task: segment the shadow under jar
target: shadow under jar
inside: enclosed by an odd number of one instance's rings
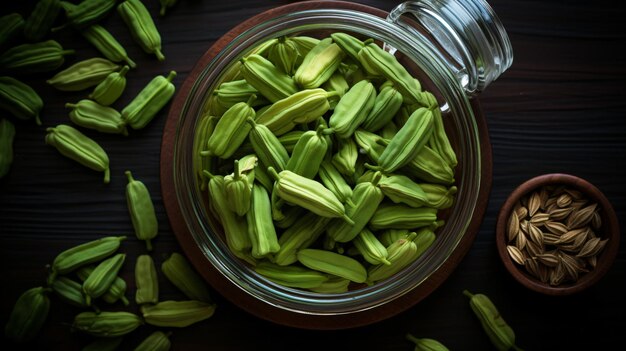
[[[356,3],[316,1],[291,4],[264,12],[240,24],[217,41],[201,58],[184,82],[173,102],[164,131],[161,160],[161,176],[164,201],[171,225],[182,247],[192,263],[210,284],[225,297],[243,309],[261,318],[285,325],[310,329],[342,329],[370,324],[393,316],[416,304],[433,291],[447,278],[470,248],[483,217],[491,187],[491,150],[485,121],[475,96],[512,64],[512,48],[503,27],[487,3],[481,0],[406,1],[389,13]],[[206,191],[201,191],[194,164],[194,139],[199,121],[210,94],[224,79],[225,72],[258,45],[272,38],[301,35],[323,38],[334,32],[344,32],[363,39],[372,38],[395,56],[414,77],[418,78],[423,88],[436,96],[442,112],[445,128],[458,160],[455,175],[455,184],[458,189],[454,205],[438,214],[446,223],[437,230],[437,238],[427,251],[414,262],[387,280],[338,294],[322,294],[281,286],[259,275],[248,264],[234,256],[225,243],[222,226],[209,209]]]

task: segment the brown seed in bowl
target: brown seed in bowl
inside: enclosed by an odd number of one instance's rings
[[[528,200],[528,214],[532,217],[539,209],[541,205],[541,198],[539,192],[533,192]]]
[[[579,228],[587,225],[592,219],[594,214],[597,207],[595,203],[578,210],[573,211],[568,218],[566,224],[570,228]]]
[[[560,259],[559,258],[556,254],[550,253],[541,253],[543,254],[538,254],[535,256],[539,262],[549,267],[555,267],[560,263]]]
[[[574,209],[571,207],[561,208],[555,207],[554,209],[550,210],[549,215],[550,213],[550,218],[551,220],[560,221],[568,217],[570,214]]]
[[[527,273],[552,286],[558,286],[567,281],[577,282],[581,275],[592,270],[597,262],[597,256],[604,248],[608,239],[602,239],[593,232],[601,229],[601,219],[599,206],[585,198],[582,193],[564,186],[554,187],[544,186],[520,198],[509,217],[507,225],[508,254],[516,264],[525,266]]]
[[[523,252],[516,247],[508,244],[507,249],[509,253],[509,254],[513,260],[517,263],[521,265],[525,265],[526,258]]]
[[[567,232],[568,230],[567,226],[560,222],[549,220],[544,223],[544,227],[551,233],[559,236]]]
[[[566,194],[561,194],[556,200],[556,205],[560,208],[564,208],[569,206],[572,202],[572,198],[569,194],[565,193]]]

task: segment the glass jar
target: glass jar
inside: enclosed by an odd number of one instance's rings
[[[161,172],[164,201],[172,227],[187,255],[198,270],[220,293],[237,305],[258,316],[285,325],[317,329],[337,329],[369,324],[392,316],[412,306],[437,288],[449,275],[470,247],[482,220],[491,184],[491,151],[484,120],[475,96],[512,64],[512,50],[506,32],[488,4],[482,0],[421,0],[403,3],[388,13],[355,3],[315,1],[291,4],[267,11],[239,25],[213,45],[199,61],[179,90],[171,108],[163,138]],[[257,45],[269,39],[281,36],[302,35],[325,37],[336,30],[365,38],[373,38],[396,57],[439,101],[448,134],[459,161],[455,176],[458,191],[455,203],[445,214],[446,225],[439,228],[435,242],[418,260],[391,278],[373,285],[339,294],[319,294],[277,285],[259,275],[244,262],[231,253],[222,237],[221,225],[208,209],[206,194],[202,191],[194,170],[193,144],[199,118],[209,102],[208,96],[219,84],[226,72]]]

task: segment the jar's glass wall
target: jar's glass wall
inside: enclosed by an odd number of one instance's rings
[[[333,9],[320,9],[293,13],[269,20],[245,32],[234,40],[206,67],[193,87],[189,98],[182,110],[176,135],[174,155],[174,179],[177,194],[184,217],[191,234],[211,264],[227,278],[247,293],[277,307],[297,312],[319,314],[335,314],[348,313],[376,307],[410,291],[421,283],[442,265],[454,250],[466,232],[471,221],[480,188],[481,156],[477,126],[468,99],[449,68],[439,61],[435,46],[428,42],[416,41],[413,36],[396,25],[369,14]],[[218,220],[211,215],[206,198],[194,173],[193,142],[198,121],[207,103],[207,94],[215,89],[223,77],[224,73],[255,46],[266,40],[284,35],[326,36],[333,31],[342,31],[366,38],[370,37],[382,43],[386,43],[397,49],[396,57],[421,80],[424,87],[435,94],[442,106],[446,128],[453,141],[453,146],[459,159],[456,176],[456,184],[459,189],[455,205],[448,212],[445,224],[438,233],[438,238],[430,249],[415,262],[391,279],[360,289],[341,294],[318,294],[277,285],[258,275],[243,262],[233,255],[219,235],[222,231]]]

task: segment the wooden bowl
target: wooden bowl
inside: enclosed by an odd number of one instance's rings
[[[496,230],[496,241],[499,254],[502,261],[507,269],[518,282],[530,289],[548,295],[567,295],[577,293],[588,288],[601,279],[610,268],[618,252],[620,234],[618,221],[615,213],[609,201],[599,189],[587,181],[572,175],[555,173],[538,176],[527,181],[517,187],[510,195],[502,206],[498,216]],[[600,223],[599,229],[593,231],[600,239],[608,239],[606,244],[596,257],[595,267],[587,266],[589,271],[580,273],[577,280],[570,279],[554,285],[539,279],[534,275],[529,273],[533,267],[527,267],[529,256],[538,257],[533,255],[528,248],[525,249],[526,265],[522,266],[513,260],[506,245],[519,246],[516,241],[509,241],[509,220],[520,199],[527,198],[534,192],[545,186],[550,186],[556,188],[563,186],[577,191],[592,203],[596,203],[599,209]],[[544,247],[548,250],[556,247],[550,242]],[[579,262],[587,264],[588,259],[581,257]],[[539,224],[539,227],[546,231],[546,227]],[[541,260],[534,259],[541,265]],[[557,261],[562,265],[562,258]],[[552,269],[544,265],[548,271]],[[576,251],[571,251],[572,257]]]

